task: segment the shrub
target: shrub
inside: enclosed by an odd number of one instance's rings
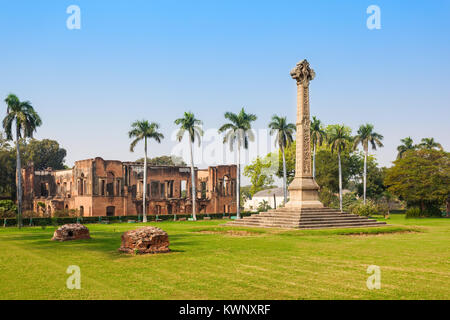
[[[430,206],[425,210],[424,215],[427,217],[441,217],[442,215],[441,209],[437,206]]]
[[[385,201],[379,201],[376,206],[377,206],[377,212],[385,216],[389,215],[390,212],[389,203]]]
[[[412,218],[421,217],[421,212],[420,208],[416,207],[411,207],[413,208],[409,208],[406,212],[406,218]]]
[[[371,200],[367,200],[365,205],[362,200],[358,200],[353,204],[349,207],[349,212],[353,214],[356,214],[362,216],[370,216],[374,215],[378,213],[377,207],[373,201]]]
[[[327,207],[331,207],[334,208],[339,207],[339,200],[337,196],[330,190],[328,188],[324,188],[320,190],[319,194],[319,198],[322,203]]]
[[[440,208],[436,206],[430,206],[423,210],[422,210],[418,207],[413,207],[409,208],[406,212],[406,218],[430,217],[441,217],[442,213]]]
[[[349,192],[345,194],[344,193],[342,201],[343,205],[343,209],[344,211],[348,211],[350,207],[359,201],[357,197],[356,198],[356,193],[353,192]]]
[[[265,212],[271,209],[272,209],[268,202],[269,201],[263,200],[259,205],[257,209],[258,212]]]

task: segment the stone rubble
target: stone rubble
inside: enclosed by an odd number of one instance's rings
[[[125,253],[148,254],[161,253],[165,253],[170,251],[169,246],[169,241],[168,234],[160,228],[148,226],[133,230],[131,230],[124,233],[121,238],[122,242],[121,246],[118,250]]]
[[[60,227],[56,230],[55,231],[52,240],[55,241],[66,241],[86,239],[91,239],[89,231],[89,229],[85,226],[81,224],[67,224]]]

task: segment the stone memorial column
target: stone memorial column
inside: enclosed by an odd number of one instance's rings
[[[319,200],[318,192],[319,188],[312,175],[311,160],[310,125],[309,83],[315,76],[315,71],[311,69],[307,60],[303,60],[297,64],[290,74],[297,84],[297,111],[296,134],[296,165],[295,176],[293,181],[288,188],[290,193],[290,199],[286,206],[288,208],[322,208],[323,204]]]

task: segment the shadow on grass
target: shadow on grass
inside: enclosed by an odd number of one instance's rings
[[[27,230],[20,234],[15,229],[14,232],[3,236],[1,241],[10,242],[25,248],[35,248],[39,250],[43,250],[66,249],[75,251],[78,250],[99,252],[107,255],[112,258],[125,257],[130,255],[118,252],[118,250],[121,245],[121,236],[124,232],[114,231],[107,231],[103,230],[90,232],[91,239],[87,239],[67,241],[52,241],[53,232],[54,230],[43,231],[39,232]],[[186,241],[187,236],[176,234],[174,235],[169,235],[170,246],[178,246],[195,245],[195,241]],[[185,252],[185,251],[177,248],[173,249],[171,247],[171,252],[176,253]]]

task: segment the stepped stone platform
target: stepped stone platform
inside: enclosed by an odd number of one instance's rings
[[[225,224],[227,226],[264,227],[285,228],[308,229],[335,228],[379,227],[386,224],[386,222],[378,222],[377,220],[353,214],[342,213],[338,210],[330,208],[305,208],[301,209],[291,208],[279,208],[256,214],[240,219],[232,221]]]

